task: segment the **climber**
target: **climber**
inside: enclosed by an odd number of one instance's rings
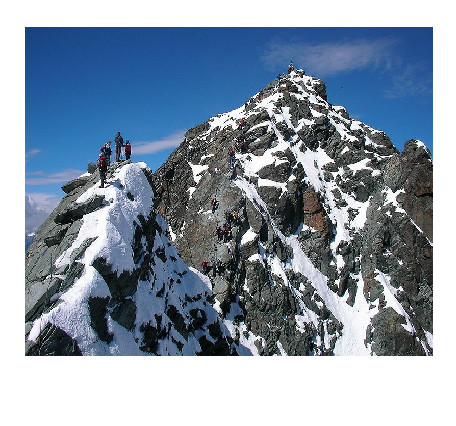
[[[231,213],[226,210],[225,210],[224,214],[226,221],[224,224],[225,227],[225,224],[230,224],[231,222]]]
[[[233,168],[231,177],[229,178],[232,180],[236,180],[237,178],[237,165],[235,164]]]
[[[119,131],[117,134],[115,137],[115,142],[116,146],[115,147],[115,160],[116,162],[120,161],[121,153],[121,149],[124,145],[123,144],[123,139]]]
[[[288,74],[289,74],[293,71],[294,71],[293,61],[291,60],[290,64],[288,68]]]
[[[231,226],[225,222],[223,229],[223,233],[224,241],[225,243],[229,241],[231,238]]]
[[[108,141],[101,149],[101,151],[103,154],[105,158],[107,163],[107,167],[109,167],[110,163],[111,155],[112,151],[110,147],[111,143],[111,141]]]
[[[240,121],[239,125],[238,126],[238,130],[242,129],[242,128],[246,123],[246,119],[243,117]]]
[[[212,265],[213,277],[216,277],[217,271],[217,262],[216,260],[212,260]]]
[[[106,159],[103,154],[104,153],[100,153],[97,164],[101,181],[100,188],[104,188],[105,180],[106,182],[107,168],[107,163]]]
[[[203,272],[206,274],[211,270],[211,262],[208,260],[204,260],[206,261],[203,261],[201,265],[202,265]]]
[[[239,148],[245,143],[246,139],[245,135],[243,134],[237,137],[237,145]]]
[[[218,225],[217,224],[216,230],[216,234],[218,238],[218,241],[221,241],[223,238],[223,232],[222,228]]]
[[[131,154],[131,145],[129,141],[130,140],[127,140],[124,148],[126,160],[130,160]]]
[[[233,148],[232,147],[229,153],[229,158],[230,156],[229,162],[230,160],[230,166],[233,167],[234,167],[235,162],[236,158],[235,156],[235,152]]]
[[[231,215],[231,220],[233,224],[237,225],[239,222],[239,216],[237,212],[233,212]]]
[[[214,213],[218,207],[219,202],[217,200],[215,195],[214,197],[210,202],[212,206],[212,213]]]

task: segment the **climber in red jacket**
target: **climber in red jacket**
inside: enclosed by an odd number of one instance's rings
[[[127,140],[125,145],[124,148],[126,160],[130,160],[131,154],[131,145],[129,141],[130,140]]]
[[[97,164],[101,181],[100,188],[104,188],[104,184],[105,184],[108,166],[107,165],[107,161],[105,157],[102,153],[100,153]]]
[[[289,74],[293,71],[294,71],[293,61],[291,61],[289,66],[288,69],[288,74]]]

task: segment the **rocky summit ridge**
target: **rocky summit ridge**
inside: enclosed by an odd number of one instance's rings
[[[183,142],[154,174],[144,163],[123,162],[111,164],[108,188],[98,188],[98,176],[93,169],[62,188],[68,194],[40,228],[26,254],[26,354],[140,355],[433,355],[432,326],[432,163],[429,151],[421,141],[409,140],[400,153],[384,133],[350,117],[345,108],[328,104],[324,82],[298,69],[272,82],[237,109],[216,116],[187,131]],[[229,219],[231,230],[220,236],[215,231]],[[214,210],[210,203],[215,196],[218,202]],[[217,265],[215,271],[202,265]]]

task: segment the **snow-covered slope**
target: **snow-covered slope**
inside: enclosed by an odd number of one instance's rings
[[[83,188],[77,188],[72,208],[101,196],[103,204],[95,210],[82,216],[78,232],[71,235],[71,240],[59,242],[68,246],[53,262],[53,271],[40,277],[40,282],[28,283],[28,296],[33,285],[47,288],[43,300],[34,302],[42,305],[28,322],[27,350],[29,354],[138,355],[194,355],[200,353],[231,353],[225,337],[230,335],[208,300],[211,295],[211,283],[209,279],[184,263],[166,236],[167,224],[153,212],[153,192],[147,178],[147,166],[143,163],[133,163],[114,168],[107,188],[100,188],[95,175]],[[69,272],[78,264],[78,274]],[[35,242],[44,241],[38,232]],[[53,213],[53,222],[59,214]],[[66,282],[69,275],[73,282]],[[69,211],[68,205],[63,211]]]

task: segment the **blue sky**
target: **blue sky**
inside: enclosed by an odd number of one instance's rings
[[[421,139],[432,151],[433,119],[433,31],[432,27],[384,28],[318,28],[283,27],[251,28],[77,28],[34,28],[25,28],[25,190],[41,207],[51,208],[63,194],[60,188],[62,184],[86,171],[87,163],[96,160],[101,145],[114,138],[117,131],[133,143],[133,161],[145,161],[155,171],[181,141],[186,130],[217,114],[236,108],[275,78],[277,73],[286,71],[289,60],[293,59],[295,66],[325,81],[329,103],[345,106],[351,116],[387,133],[400,151],[408,138]]]

